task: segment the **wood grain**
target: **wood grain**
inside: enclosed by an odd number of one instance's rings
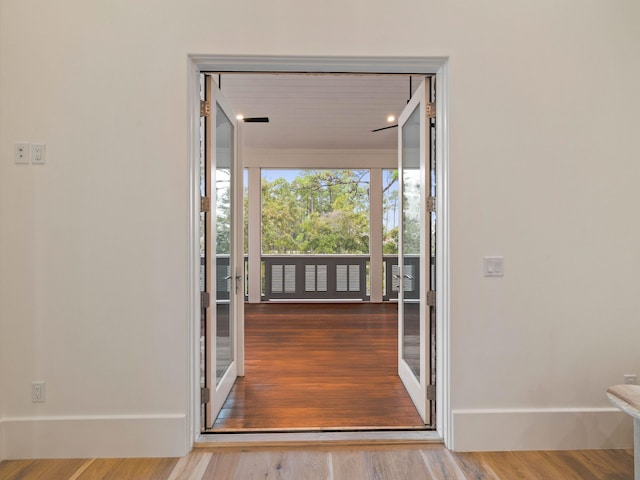
[[[628,414],[636,418],[640,418],[640,385],[633,385],[625,384],[623,385],[616,385],[608,388],[607,393],[610,400],[613,404]]]
[[[423,429],[424,425],[397,374],[397,304],[315,304],[263,303],[245,305],[245,377],[238,379],[213,426],[212,432],[354,429]]]
[[[399,446],[350,446],[281,448],[196,449],[184,458],[61,460],[13,460],[0,463],[0,480],[68,480],[79,478],[86,480],[120,479],[197,480],[205,479],[228,480],[267,479],[296,480],[355,480],[386,479],[481,480],[485,479],[500,480],[593,479],[621,480],[633,478],[633,456],[626,450],[495,452],[454,453],[439,445],[416,444]]]
[[[167,479],[178,462],[178,458],[146,459],[97,459],[77,477],[80,480],[90,480],[98,478],[102,480],[117,480],[128,478],[139,480],[146,480]]]
[[[72,477],[76,471],[80,470],[87,461],[74,459],[76,460],[20,460],[8,461],[0,463],[0,479],[6,480],[21,479],[40,479],[55,478],[68,479]]]

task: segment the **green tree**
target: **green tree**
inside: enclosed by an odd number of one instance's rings
[[[262,181],[262,248],[264,253],[294,253],[297,246],[296,238],[298,234],[298,228],[299,218],[302,213],[297,197],[289,182],[284,179],[277,179],[272,182]]]
[[[230,231],[231,213],[230,190],[230,171],[227,169],[216,169],[215,201],[215,205],[211,207],[215,208],[216,224],[216,254],[228,254],[230,251]]]
[[[383,254],[398,254],[398,222],[399,208],[398,185],[398,170],[383,170],[383,189],[382,193],[383,205]]]
[[[271,181],[262,180],[262,215],[263,231],[262,244],[264,253],[307,253],[312,254],[369,253],[369,190],[367,170],[307,170],[300,173],[291,183],[282,178]]]

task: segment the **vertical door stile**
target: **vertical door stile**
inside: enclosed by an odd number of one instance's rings
[[[436,343],[436,312],[438,308],[437,301],[437,280],[436,273],[438,254],[436,241],[438,225],[437,199],[438,193],[436,154],[436,83],[435,77],[429,79],[428,89],[431,112],[427,121],[427,162],[429,174],[430,196],[432,207],[429,212],[429,251],[430,265],[429,272],[431,288],[430,289],[433,294],[434,300],[430,308],[429,323],[429,338],[427,339],[429,347],[427,351],[430,356],[430,394],[428,398],[430,402],[430,412],[434,423],[436,416]]]
[[[215,259],[214,239],[212,234],[215,230],[215,218],[212,214],[212,184],[212,173],[213,151],[215,139],[211,134],[212,130],[211,123],[216,123],[209,110],[209,114],[205,116],[205,126],[204,130],[205,144],[205,197],[209,206],[205,211],[205,234],[205,288],[209,298],[208,305],[205,309],[205,343],[203,355],[205,376],[205,387],[208,391],[207,398],[203,399],[205,414],[205,429],[211,426],[213,422],[211,408],[211,392],[213,388],[211,382],[212,352],[211,345],[215,343],[214,319],[215,305],[215,263],[211,260]],[[205,102],[211,104],[212,94],[212,86],[210,77],[205,75]]]
[[[205,409],[206,429],[211,429],[238,375],[238,359],[242,352],[238,337],[239,330],[238,325],[242,316],[243,295],[241,265],[238,256],[242,257],[242,246],[243,236],[241,232],[242,219],[236,220],[242,213],[242,175],[238,181],[237,148],[237,123],[235,115],[210,75],[206,75],[206,97],[210,106],[205,129],[206,189],[211,205],[206,215],[206,287],[211,299],[206,310],[205,362],[206,366],[206,386],[209,390],[210,397]]]
[[[244,376],[244,321],[245,277],[244,234],[244,217],[247,212],[244,211],[244,170],[242,162],[242,122],[238,122],[235,129],[236,134],[235,143],[235,153],[232,166],[232,196],[234,205],[232,223],[234,230],[232,237],[235,241],[232,250],[232,263],[235,274],[234,282],[235,297],[233,319],[234,332],[237,369],[237,376]]]
[[[431,327],[435,306],[433,300],[434,281],[432,277],[432,214],[427,205],[433,194],[431,154],[431,129],[428,112],[431,86],[430,79],[426,78],[417,89],[399,118],[398,144],[400,215],[398,269],[399,290],[398,319],[399,336],[398,345],[398,373],[425,424],[431,424],[432,411],[430,399],[432,377],[431,358]]]

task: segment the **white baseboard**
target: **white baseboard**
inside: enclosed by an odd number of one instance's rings
[[[573,408],[569,409],[530,409],[452,410],[452,421],[453,438],[452,449],[458,451],[553,450],[594,449],[627,449],[633,447],[633,423],[630,417],[614,408]]]
[[[0,433],[4,432],[4,455],[4,459],[55,458],[129,457],[174,457],[186,455],[192,446],[187,433],[186,414],[170,415],[76,416],[33,417],[5,417],[0,425]]]
[[[0,462],[6,459],[6,453],[5,444],[6,446],[4,431],[4,421],[1,417],[0,420]]]

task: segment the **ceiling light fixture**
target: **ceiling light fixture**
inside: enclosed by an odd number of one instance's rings
[[[387,118],[387,122],[390,123],[394,122],[396,119],[394,115],[389,115]]]
[[[238,114],[237,116],[236,114],[236,119],[240,121],[244,119],[244,116],[242,114]]]

